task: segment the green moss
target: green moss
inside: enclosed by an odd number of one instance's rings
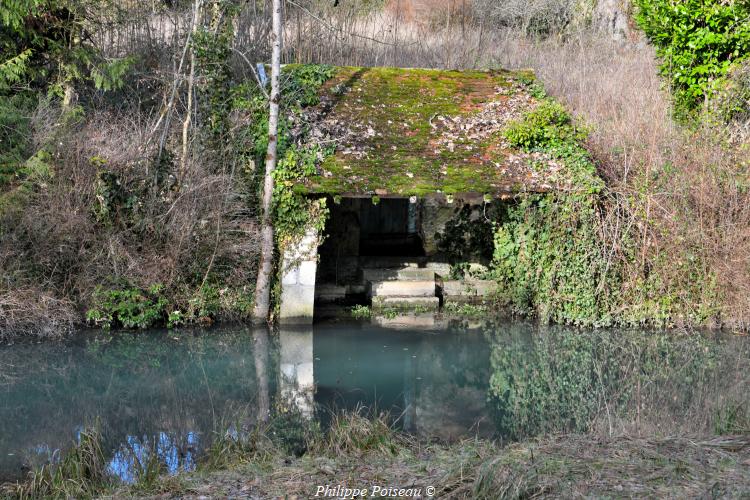
[[[516,148],[508,148],[500,133],[485,137],[474,129],[461,127],[490,103],[498,103],[496,118],[502,120],[517,115],[533,100],[511,100],[510,96],[523,91],[534,80],[531,72],[485,71],[452,71],[415,69],[339,67],[336,74],[324,87],[324,93],[334,102],[329,119],[348,128],[351,134],[342,140],[335,153],[326,158],[320,167],[320,175],[308,179],[304,189],[310,193],[361,194],[422,195],[436,192],[455,193],[500,193],[528,187],[524,182],[526,172],[515,172],[507,161],[510,156],[521,152]],[[463,121],[456,126],[453,120]]]

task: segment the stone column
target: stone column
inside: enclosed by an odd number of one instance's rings
[[[318,247],[318,233],[314,228],[310,228],[302,238],[295,245],[290,245],[284,250],[282,262],[282,290],[279,323],[284,324],[311,324],[313,320]]]

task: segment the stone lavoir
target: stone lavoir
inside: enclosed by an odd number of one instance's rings
[[[405,310],[435,312],[449,302],[480,302],[495,293],[495,282],[485,279],[492,254],[492,222],[500,220],[504,209],[521,193],[539,193],[570,188],[571,178],[560,163],[542,153],[530,153],[510,146],[503,134],[505,127],[541,102],[534,95],[534,76],[528,72],[488,71],[457,71],[383,68],[336,68],[333,77],[320,89],[320,103],[304,111],[311,130],[308,139],[312,144],[335,144],[335,150],[320,161],[316,174],[299,182],[293,189],[312,198],[326,198],[330,212],[322,235],[312,229],[282,252],[280,320],[281,324],[305,324],[337,307],[364,304],[376,310]]]

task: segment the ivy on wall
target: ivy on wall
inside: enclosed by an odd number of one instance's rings
[[[598,196],[603,186],[587,153],[578,143],[584,133],[574,126],[572,119],[560,104],[543,96],[540,103],[520,119],[509,124],[505,131],[505,138],[514,146],[527,151],[541,152],[563,163],[574,179],[572,192],[521,195],[518,203],[508,208],[506,218],[496,225],[494,235],[493,275],[501,284],[501,299],[520,313],[537,316],[541,320],[580,325],[605,325],[611,323],[611,289],[618,288],[617,276],[608,265],[597,232]]]
[[[527,151],[541,153],[563,164],[574,180],[569,190],[559,190],[553,193],[520,195],[516,204],[508,207],[506,214],[495,226],[492,274],[501,286],[500,301],[518,313],[535,317],[543,321],[583,326],[634,325],[671,326],[676,320],[702,325],[716,314],[716,289],[714,279],[693,271],[701,268],[699,258],[684,259],[685,273],[691,276],[688,286],[666,287],[657,272],[646,272],[643,276],[623,278],[623,266],[637,258],[632,239],[626,234],[618,239],[618,259],[611,258],[612,250],[602,236],[605,205],[601,197],[606,195],[604,183],[597,175],[595,166],[581,143],[586,133],[576,126],[563,107],[542,95],[541,102],[520,119],[507,125],[505,136],[510,143]],[[655,258],[671,258],[663,254]]]

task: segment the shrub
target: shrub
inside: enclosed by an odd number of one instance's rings
[[[522,119],[509,124],[503,133],[512,145],[528,151],[539,151],[560,161],[572,175],[574,180],[570,190],[557,193],[522,195],[518,204],[508,207],[507,212],[495,229],[492,273],[501,284],[501,299],[512,305],[517,312],[535,315],[542,320],[581,325],[605,324],[610,322],[611,292],[619,287],[618,277],[609,266],[599,232],[598,207],[602,183],[589,156],[578,142],[584,135],[575,129],[570,116],[560,104],[550,99],[544,99],[537,107],[525,113]]]
[[[672,0],[636,0],[637,10],[636,21],[656,47],[658,56],[662,57],[661,73],[670,79],[674,90],[677,107],[681,113],[695,109],[701,102],[712,96],[721,80],[735,63],[747,57],[750,52],[750,24],[747,20],[750,15],[750,4],[745,1],[705,0],[687,0],[676,2]]]
[[[7,185],[19,171],[21,166],[30,153],[31,121],[29,117],[34,105],[31,98],[24,94],[17,94],[10,97],[1,96],[0,101],[0,189]]]
[[[493,0],[474,0],[474,8],[477,14],[483,18],[491,20],[495,25],[519,28],[528,34],[550,35],[561,31],[571,23],[578,13],[578,7],[587,2],[581,2],[577,0],[505,0],[501,2]]]
[[[555,101],[545,99],[538,107],[525,113],[521,119],[510,123],[505,132],[505,136],[512,146],[529,150],[557,145],[574,135],[574,129],[571,123],[571,118],[562,105]]]
[[[146,291],[138,289],[114,290],[106,291],[99,287],[94,291],[92,307],[87,311],[87,320],[95,325],[108,329],[119,324],[125,328],[147,328],[162,323],[167,315],[166,309],[168,301],[162,296],[163,286],[158,284],[152,286]]]

